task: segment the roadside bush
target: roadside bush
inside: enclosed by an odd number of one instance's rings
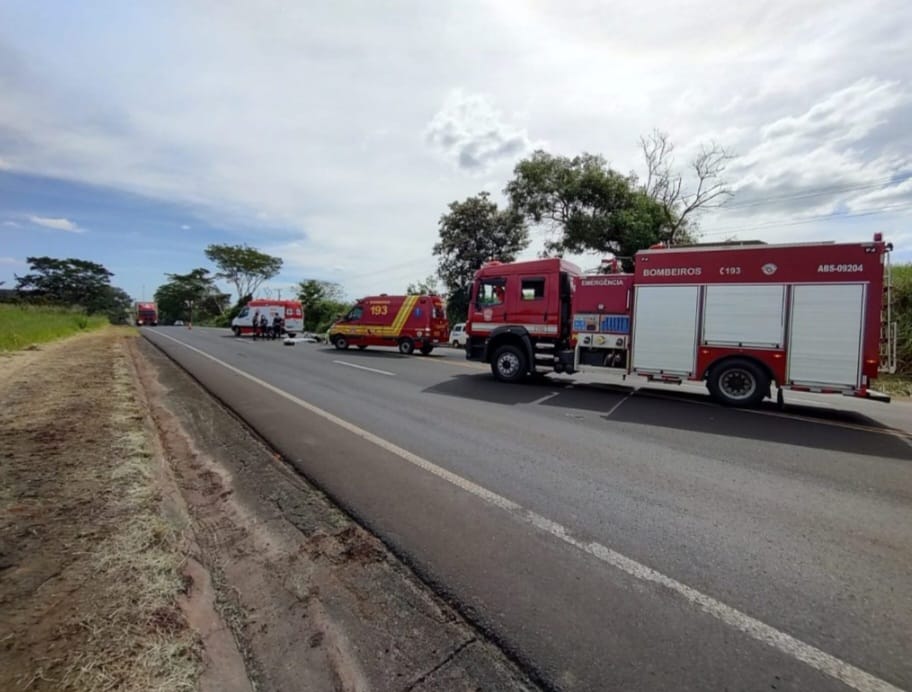
[[[906,377],[912,377],[912,263],[893,266],[894,302],[895,317],[898,329],[898,350],[897,354],[898,364],[897,372]]]

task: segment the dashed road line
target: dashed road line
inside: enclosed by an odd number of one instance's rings
[[[371,372],[387,376],[396,376],[396,373],[360,365],[340,360],[332,360],[333,363],[348,367]]]
[[[534,405],[538,405],[559,395],[559,392],[552,392],[548,394],[526,404],[532,406]]]

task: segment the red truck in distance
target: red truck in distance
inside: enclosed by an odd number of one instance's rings
[[[134,318],[137,326],[157,326],[158,322],[158,317],[157,304],[153,302],[137,302],[135,305],[135,313]]]
[[[889,245],[878,233],[871,242],[837,243],[714,245],[648,249],[636,253],[633,274],[584,274],[573,264],[561,259],[486,264],[476,273],[467,323],[467,358],[489,363],[497,380],[515,382],[535,372],[574,373],[587,366],[662,382],[705,381],[712,397],[725,405],[754,406],[770,395],[774,381],[780,397],[784,389],[888,399],[871,388],[880,371],[895,370],[896,328],[890,313]]]

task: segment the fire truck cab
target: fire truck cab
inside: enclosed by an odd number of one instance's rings
[[[895,329],[889,315],[889,246],[878,234],[871,243],[839,243],[715,245],[649,249],[637,252],[633,274],[584,274],[575,265],[557,258],[507,264],[487,263],[475,275],[468,322],[467,358],[489,362],[496,379],[513,383],[535,372],[573,373],[588,365],[662,382],[705,381],[713,398],[726,405],[754,406],[770,394],[773,381],[780,392],[789,389],[886,399],[870,388],[880,370],[895,368]]]

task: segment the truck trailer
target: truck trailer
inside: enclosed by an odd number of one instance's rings
[[[890,312],[890,246],[878,233],[870,243],[726,244],[647,249],[636,253],[633,273],[585,274],[574,264],[558,258],[509,263],[488,262],[475,275],[467,324],[467,359],[488,362],[496,379],[514,383],[532,374],[551,372],[572,374],[588,367],[665,383],[704,381],[714,399],[726,405],[750,407],[770,396],[774,382],[780,402],[783,389],[887,399],[871,387],[879,372],[895,370],[896,330]]]

